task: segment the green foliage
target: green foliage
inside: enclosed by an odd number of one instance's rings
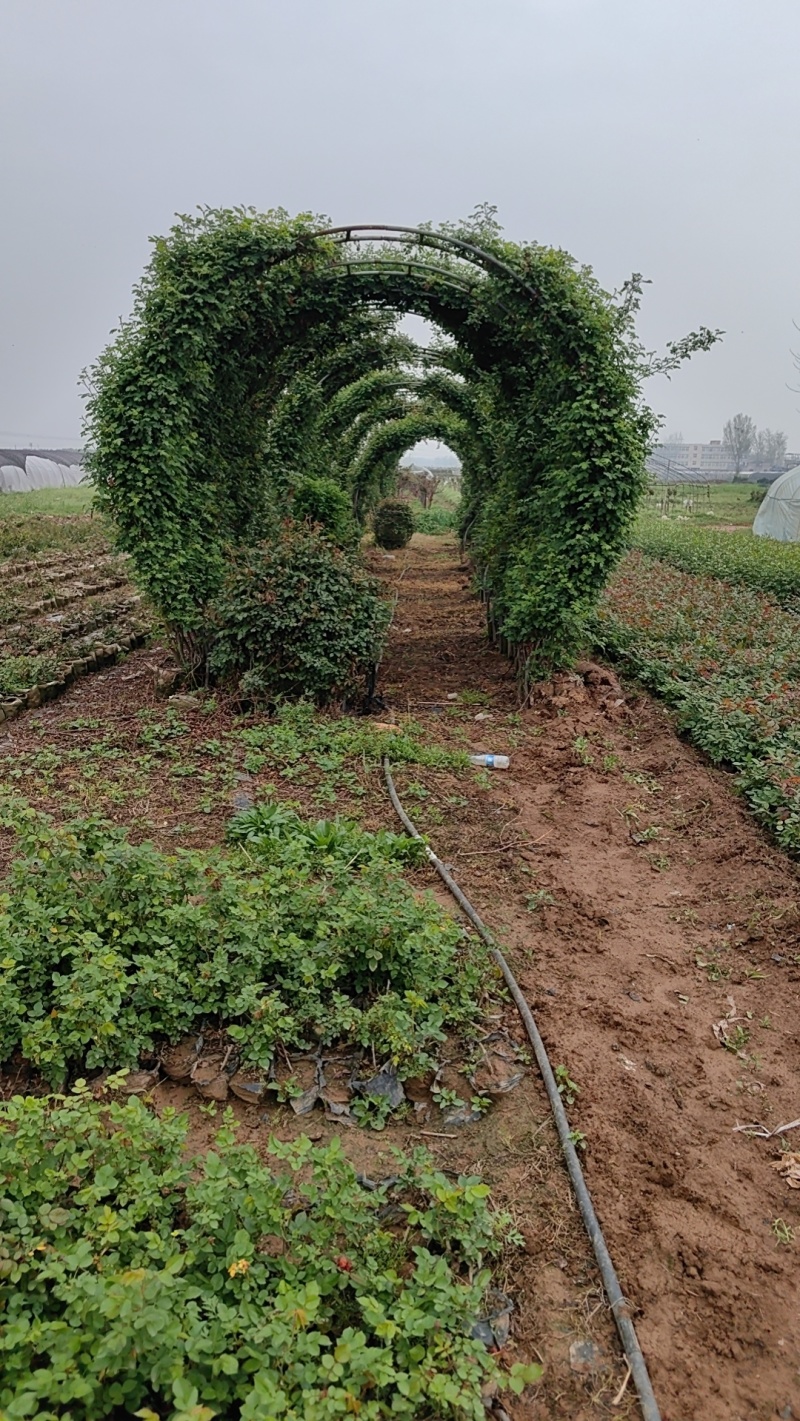
[[[0,1407],[7,1418],[61,1416],[83,1421],[134,1414],[148,1421],[210,1421],[211,1417],[335,1418],[450,1417],[483,1421],[482,1387],[490,1379],[519,1391],[541,1371],[518,1364],[507,1376],[469,1331],[482,1312],[489,1276],[481,1265],[499,1249],[508,1221],[489,1212],[487,1187],[474,1178],[445,1178],[422,1151],[398,1163],[398,1182],[371,1190],[360,1185],[338,1142],[315,1149],[307,1139],[270,1145],[264,1161],[251,1146],[237,1146],[229,1120],[208,1155],[188,1159],[184,1152],[187,1121],[168,1112],[160,1120],[139,1102],[93,1101],[81,1092],[66,1098],[17,1098],[0,1106],[0,1172],[4,1178],[0,1278],[2,1311]],[[387,1211],[406,1215],[407,1231],[399,1235],[383,1221]]]
[[[382,502],[375,511],[373,528],[377,546],[386,549],[401,549],[407,545],[414,531],[415,521],[413,512],[409,504],[403,500],[395,499],[387,499]]]
[[[715,338],[705,330],[673,344],[660,362],[641,351],[632,326],[642,281],[634,277],[615,300],[564,252],[504,241],[494,219],[426,231],[403,246],[368,246],[359,252],[321,231],[322,219],[238,210],[185,218],[156,246],[130,319],[93,371],[86,437],[97,496],[115,512],[122,546],[132,552],[144,584],[171,626],[201,635],[225,577],[227,548],[259,542],[297,473],[336,476],[362,518],[412,431],[451,432],[464,462],[463,524],[501,629],[536,666],[567,657],[579,642],[588,614],[620,552],[644,481],[644,457],[655,420],[639,399],[643,374],[669,369]],[[425,377],[406,377],[408,350],[380,319],[411,310],[437,325],[445,339],[431,353],[415,355]],[[445,245],[459,233],[479,251]]]
[[[743,585],[764,593],[784,608],[800,612],[800,545],[777,542],[768,538],[756,537],[746,532],[733,533],[693,527],[689,524],[643,518],[636,525],[633,541],[635,546],[648,556],[658,558],[688,573],[719,578],[735,585]]]
[[[754,589],[740,585],[734,595],[729,584],[715,578],[694,576],[633,552],[608,588],[595,620],[595,641],[599,650],[610,653],[677,712],[678,725],[715,762],[737,770],[740,789],[755,815],[772,830],[782,847],[796,854],[800,849],[800,627],[797,616],[780,610]]]
[[[414,510],[414,525],[415,531],[425,534],[433,535],[442,534],[456,529],[459,521],[459,511],[458,506],[447,508],[439,506],[426,509]]]
[[[352,867],[381,862],[400,864],[414,864],[426,861],[422,841],[385,830],[366,832],[357,825],[337,818],[309,823],[302,821],[297,814],[279,803],[270,803],[244,810],[235,815],[227,828],[227,842],[261,848],[267,843],[304,844],[311,853],[331,857]]]
[[[315,528],[285,524],[278,539],[241,552],[233,562],[213,608],[217,627],[208,661],[212,671],[223,678],[237,676],[243,694],[269,699],[312,697],[320,703],[366,690],[366,679],[379,657],[389,621],[388,604],[380,598],[378,583]]]
[[[91,491],[80,489],[59,490],[42,490],[35,493],[0,495],[0,558],[28,558],[49,550],[80,551],[106,550],[107,530],[102,518],[87,516]]]
[[[59,827],[12,801],[6,815],[17,834],[17,849],[0,902],[0,1062],[18,1050],[55,1085],[69,1072],[134,1066],[141,1056],[206,1025],[225,1026],[246,1060],[268,1070],[278,1046],[305,1049],[340,1040],[372,1049],[395,1064],[401,1077],[428,1068],[445,1029],[465,1029],[478,1017],[483,954],[433,899],[413,894],[396,870],[401,848],[393,835],[370,837],[337,821],[305,826],[281,809],[262,809],[234,820],[229,851],[161,853],[148,843],[131,845],[123,831],[91,818]]]
[[[14,655],[6,657],[0,662],[0,698],[14,696],[21,691],[52,680],[57,675],[59,662],[53,655]]]
[[[306,478],[295,487],[292,510],[295,519],[320,525],[336,544],[343,546],[353,543],[357,536],[357,529],[352,514],[351,502],[347,494],[332,478]]]

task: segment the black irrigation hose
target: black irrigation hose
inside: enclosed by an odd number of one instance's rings
[[[630,1307],[622,1292],[587,1186],[548,1054],[529,1006],[505,958],[470,902],[445,866],[426,843],[425,850],[428,859],[488,947],[492,957],[500,969],[527,1031],[546,1089],[566,1163],[583,1221],[589,1237],[638,1396],[644,1421],[662,1421],[648,1372],[631,1317]],[[422,838],[401,804],[393,782],[388,756],[383,761],[385,778],[392,804],[409,835],[417,839]]]

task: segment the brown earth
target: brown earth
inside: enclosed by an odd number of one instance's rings
[[[581,1092],[568,1114],[584,1137],[586,1177],[624,1290],[630,1299],[664,1421],[755,1421],[800,1416],[800,1191],[791,1192],[774,1168],[782,1142],[736,1132],[737,1124],[759,1122],[769,1129],[800,1117],[800,921],[797,868],[768,842],[735,798],[731,781],[679,740],[663,710],[595,665],[538,688],[531,706],[519,712],[510,667],[485,641],[481,613],[452,540],[417,536],[403,553],[370,556],[398,599],[380,686],[387,720],[410,714],[436,744],[511,754],[510,772],[474,776],[409,768],[396,775],[400,796],[507,949],[555,1064],[564,1064]],[[545,1360],[543,1384],[509,1407],[516,1421],[582,1421],[639,1415],[631,1385],[613,1406],[626,1371],[560,1159],[542,1087],[533,1072],[483,1120],[457,1133],[433,1121],[428,1135],[398,1124],[379,1137],[353,1128],[345,1133],[347,1152],[374,1177],[390,1172],[389,1146],[425,1143],[443,1169],[482,1171],[516,1219],[526,1247],[508,1255],[503,1283],[517,1302],[507,1357]],[[36,769],[42,751],[89,744],[98,720],[126,766],[140,765],[137,781],[109,781],[107,812],[165,845],[217,841],[236,787],[230,776],[207,804],[193,779],[175,781],[141,761],[137,713],[165,714],[155,691],[157,655],[150,649],[72,688],[63,699],[4,728],[0,748],[14,784],[42,804],[72,788],[74,768]],[[308,1132],[325,1139],[339,1127],[236,1105],[247,1139]],[[365,771],[359,800],[336,805],[372,824],[393,824],[380,779]],[[231,708],[185,716],[197,751],[235,722]],[[588,1338],[599,1348],[598,1367],[584,1376],[570,1368],[569,1344]],[[194,1144],[208,1141],[214,1125],[190,1098]],[[294,782],[276,791],[312,808],[314,789]],[[156,1100],[181,1104],[190,1092],[164,1084]],[[800,1130],[782,1138],[800,1151]],[[522,1039],[510,1007],[504,1022]]]

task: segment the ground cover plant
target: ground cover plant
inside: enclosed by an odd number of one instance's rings
[[[773,831],[782,847],[796,854],[800,849],[800,619],[747,585],[733,590],[728,582],[683,572],[638,552],[630,554],[607,588],[595,620],[595,640],[599,651],[611,655],[677,712],[677,724],[716,763],[736,769],[740,788],[752,810]]]
[[[90,716],[68,717],[61,733],[54,736],[43,721],[32,717],[33,738],[4,764],[4,781],[39,807],[48,808],[62,818],[94,814],[124,818],[137,837],[164,838],[171,842],[222,836],[238,795],[259,801],[276,795],[302,805],[310,818],[343,806],[349,815],[357,814],[380,775],[383,756],[389,753],[395,766],[436,777],[465,771],[469,762],[464,752],[424,743],[421,727],[406,721],[401,728],[386,728],[370,717],[316,713],[310,702],[282,705],[273,717],[256,712],[233,716],[213,695],[202,700],[193,712],[182,712],[168,702],[140,708],[133,716],[106,720]],[[135,686],[151,674],[140,666],[133,674]]]
[[[307,1139],[269,1146],[266,1158],[236,1143],[230,1119],[205,1157],[186,1158],[186,1120],[169,1111],[160,1119],[137,1100],[93,1099],[80,1087],[74,1095],[45,1099],[17,1098],[0,1106],[0,1172],[3,1178],[0,1286],[2,1304],[0,1408],[7,1418],[70,1416],[75,1421],[134,1414],[148,1421],[209,1421],[215,1416],[304,1418],[485,1417],[480,1388],[489,1381],[521,1391],[542,1369],[518,1364],[505,1374],[472,1332],[485,1313],[490,1275],[483,1265],[499,1251],[510,1223],[490,1210],[487,1186],[471,1176],[454,1179],[438,1172],[424,1152],[398,1159],[393,1181],[369,1189],[358,1182],[337,1141],[316,1150]]]
[[[101,547],[107,549],[107,534],[101,519],[89,517],[94,491],[88,486],[81,488],[39,490],[31,493],[0,494],[0,558],[33,555],[45,550],[58,549],[66,551]]]
[[[731,584],[748,586],[768,595],[773,602],[789,610],[800,611],[800,545],[755,536],[745,530],[739,533],[718,531],[686,521],[658,520],[643,515],[637,522],[633,536],[634,546],[650,557],[658,558],[686,572],[719,578]]]
[[[311,1051],[339,1042],[372,1054],[373,1063],[389,1063],[399,1078],[430,1071],[447,1032],[470,1034],[479,1018],[486,964],[482,952],[432,899],[412,892],[397,868],[415,852],[393,834],[368,835],[337,820],[306,826],[283,808],[262,806],[233,821],[226,850],[160,852],[149,843],[131,844],[124,831],[92,818],[60,826],[15,801],[9,801],[6,821],[17,837],[2,903],[2,1005],[0,1009],[0,1060],[20,1055],[55,1086],[77,1072],[135,1066],[167,1045],[205,1029],[223,1029],[243,1062],[270,1074],[278,1050]]]

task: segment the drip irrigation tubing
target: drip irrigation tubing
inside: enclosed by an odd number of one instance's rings
[[[503,954],[471,903],[445,866],[426,842],[425,855],[487,946],[494,961],[499,968],[524,1024],[542,1076],[568,1171],[582,1218],[592,1246],[626,1359],[638,1396],[644,1421],[661,1421],[661,1416],[631,1316],[630,1306],[624,1296],[590,1196],[551,1063],[531,1010]],[[415,839],[425,842],[401,804],[392,778],[389,760],[386,756],[383,762],[384,774],[391,802],[407,833]]]

